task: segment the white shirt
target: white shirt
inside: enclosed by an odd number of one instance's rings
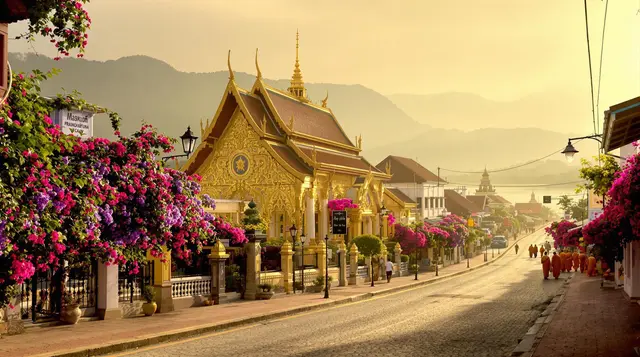
[[[391,261],[387,261],[386,264],[386,271],[393,271],[393,263]]]

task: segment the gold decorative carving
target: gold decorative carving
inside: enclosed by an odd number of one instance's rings
[[[231,67],[230,58],[231,51],[229,48],[228,55],[228,64],[229,78],[230,80],[234,80],[234,75],[233,71]]]
[[[266,122],[267,120],[265,115],[263,113],[262,124],[261,122],[262,126],[262,130],[265,135],[267,132],[266,126]]]
[[[329,95],[328,94],[328,90],[327,90],[325,99],[322,100],[322,107],[325,108],[327,107],[327,103]]]
[[[296,207],[300,207],[300,200],[297,192],[303,183],[292,175],[274,159],[261,142],[260,136],[255,132],[246,119],[240,112],[236,111],[221,137],[213,146],[213,151],[206,160],[196,171],[202,178],[202,194],[206,193],[213,197],[223,199],[248,199],[253,198],[258,204],[261,213],[279,211],[292,215]],[[239,170],[244,163],[244,170]],[[243,160],[243,164],[239,164],[239,160]]]
[[[294,131],[294,121],[295,119],[293,115],[292,115],[289,122],[289,127],[291,131]]]
[[[262,78],[262,74],[259,67],[258,60],[258,48],[256,48],[255,63],[257,74],[257,79],[261,79]]]

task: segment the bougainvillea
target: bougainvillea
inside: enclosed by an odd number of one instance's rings
[[[129,138],[118,135],[118,141],[113,142],[99,138],[83,139],[62,133],[48,115],[56,109],[54,101],[43,99],[39,94],[39,84],[47,75],[36,71],[31,75],[15,74],[9,99],[0,109],[0,187],[0,305],[5,305],[17,285],[31,278],[35,272],[58,268],[66,261],[69,265],[90,260],[100,260],[109,264],[128,265],[134,274],[139,262],[144,260],[147,252],[159,258],[164,247],[170,248],[176,258],[188,260],[217,235],[216,229],[221,223],[211,214],[205,212],[204,207],[216,204],[211,198],[200,194],[199,177],[190,177],[182,172],[166,168],[157,159],[160,153],[172,151],[170,140],[146,126]],[[242,240],[244,236],[237,235],[235,240]]]
[[[437,223],[437,226],[448,233],[447,241],[446,245],[450,247],[455,247],[463,245],[469,234],[467,226],[466,227],[467,222],[461,217],[454,214],[450,214]]]
[[[550,226],[545,228],[546,233],[554,239],[554,248],[576,246],[581,235],[581,230],[574,230],[570,232],[570,230],[577,227],[576,223],[565,220],[558,222],[553,222]]]
[[[395,232],[392,240],[400,243],[402,249],[406,254],[410,254],[415,251],[416,248],[421,248],[425,247],[427,243],[427,239],[424,233],[416,230],[412,227],[397,223],[394,227]]]
[[[358,205],[353,203],[352,199],[348,198],[343,198],[339,199],[333,199],[328,201],[328,208],[333,211],[339,211],[349,209],[358,208]]]
[[[393,226],[395,224],[396,220],[395,215],[394,217],[393,213],[389,213],[387,217],[388,217],[387,220],[388,226]]]
[[[18,36],[17,39],[26,38],[32,41],[35,35],[40,35],[49,38],[50,42],[53,43],[60,55],[69,56],[71,51],[75,49],[79,51],[77,57],[82,57],[89,37],[87,31],[90,27],[91,23],[91,18],[83,6],[90,0],[35,0],[32,5],[28,6],[28,16],[29,24],[27,33]],[[55,57],[56,61],[61,57]]]

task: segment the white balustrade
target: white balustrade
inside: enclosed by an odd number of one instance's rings
[[[192,277],[173,278],[171,279],[172,285],[172,297],[176,298],[198,296],[209,296],[211,293],[211,276],[196,276]]]

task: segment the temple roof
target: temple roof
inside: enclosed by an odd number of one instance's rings
[[[385,192],[389,192],[395,196],[401,201],[404,203],[411,203],[416,204],[416,202],[409,197],[400,190],[396,188],[385,188]]]
[[[485,207],[487,202],[487,197],[483,195],[470,195],[466,196],[466,199],[470,201],[482,210],[484,210]]]
[[[488,198],[493,201],[497,203],[510,205],[512,203],[501,196],[497,195],[488,195]]]
[[[407,183],[414,182],[418,183],[433,182],[439,182],[443,184],[447,182],[412,159],[408,158],[390,155],[375,166],[380,170],[385,170],[388,166],[393,176],[389,182],[394,183]]]
[[[475,203],[461,195],[454,190],[445,189],[444,192],[445,202],[445,206],[447,210],[457,215],[464,217],[470,216],[471,214],[483,211],[482,206],[479,206]]]
[[[515,206],[515,210],[517,210],[519,214],[532,214],[537,215],[541,213],[542,211],[542,207],[543,207],[541,203],[532,203],[528,202],[530,203],[516,203]]]

